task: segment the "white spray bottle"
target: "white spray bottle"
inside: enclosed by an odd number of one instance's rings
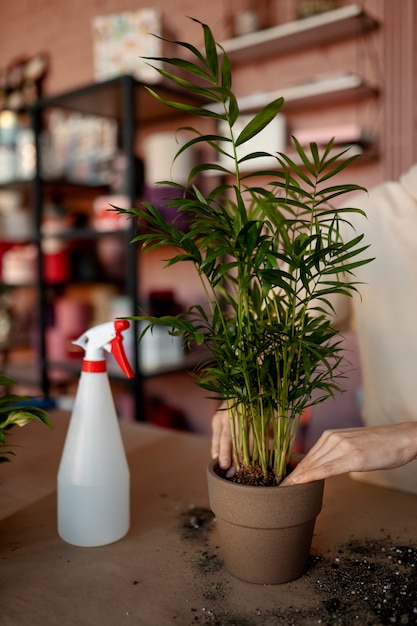
[[[72,343],[86,350],[80,379],[58,473],[58,532],[63,540],[74,545],[88,547],[105,545],[119,540],[128,532],[130,524],[130,475],[107,372],[104,350],[114,355],[123,372],[131,379],[134,375],[123,349],[123,331],[129,327],[128,320],[117,320],[93,327]]]

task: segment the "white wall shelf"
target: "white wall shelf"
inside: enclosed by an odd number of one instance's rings
[[[370,85],[359,76],[342,72],[326,76],[320,76],[307,82],[294,85],[272,92],[257,92],[238,99],[239,108],[241,113],[254,113],[275,99],[283,97],[285,101],[283,113],[299,106],[314,105],[318,106],[323,104],[330,105],[343,101],[360,100],[367,97],[378,95],[379,91],[377,87]],[[211,110],[220,110],[219,106],[212,106]]]
[[[221,45],[233,63],[240,64],[294,52],[303,48],[324,45],[332,42],[366,33],[377,28],[379,23],[367,14],[360,5],[353,4],[317,15],[292,22],[282,24],[235,38],[223,41]]]

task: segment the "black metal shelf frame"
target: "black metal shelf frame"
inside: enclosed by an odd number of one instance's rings
[[[41,153],[40,138],[43,125],[43,113],[52,107],[79,110],[77,103],[81,102],[81,109],[85,112],[98,115],[102,113],[116,117],[120,125],[120,147],[127,160],[125,192],[132,206],[136,200],[137,181],[135,179],[135,129],[137,124],[136,113],[137,98],[139,97],[137,80],[130,76],[122,76],[114,80],[101,84],[96,84],[55,97],[41,99],[31,108],[32,126],[34,131],[36,153],[37,157],[35,174],[32,184],[32,198],[36,231],[39,235],[38,258],[39,321],[40,325],[39,354],[40,382],[43,394],[48,398],[51,386],[49,370],[53,364],[48,359],[46,348],[47,292],[48,287],[43,280],[44,270],[41,249],[43,238],[41,232],[41,227],[45,188],[54,185],[53,181],[43,181],[41,173]],[[137,282],[138,270],[138,256],[135,247],[126,244],[127,268],[125,279],[125,292],[131,303],[131,315],[135,314],[138,309]],[[131,385],[136,409],[136,418],[141,414],[139,408],[142,404],[142,388],[138,365],[139,359],[137,341],[134,344],[131,364],[136,376]],[[107,233],[95,233],[91,230],[78,232],[73,230],[65,235],[69,238],[98,237]],[[132,226],[119,234],[130,240],[133,239],[135,227],[132,221]],[[106,93],[110,100],[106,105]],[[82,106],[82,102],[88,103],[88,107]],[[103,111],[103,103],[107,110]]]
[[[135,150],[135,131],[138,127],[156,123],[175,116],[174,112],[157,101],[147,88],[153,89],[165,97],[175,94],[175,98],[194,105],[201,104],[196,98],[161,84],[155,85],[147,85],[138,81],[130,75],[125,75],[99,83],[95,83],[55,96],[39,99],[32,107],[30,112],[35,139],[36,159],[36,168],[32,184],[32,201],[34,213],[34,224],[38,249],[38,281],[39,299],[38,312],[40,323],[39,354],[39,375],[42,392],[47,398],[50,393],[51,384],[48,370],[56,364],[48,360],[46,347],[47,294],[49,286],[43,281],[44,271],[42,253],[42,243],[47,237],[41,234],[42,213],[45,193],[52,188],[62,186],[83,190],[83,185],[60,180],[43,180],[42,176],[40,139],[43,126],[43,117],[46,111],[55,108],[86,114],[112,118],[118,122],[120,148],[126,159],[125,185],[124,194],[128,197],[131,207],[136,203],[138,186]],[[109,233],[113,236],[126,237],[126,271],[124,290],[131,303],[131,316],[138,313],[138,273],[140,257],[135,246],[128,243],[136,233],[136,225],[133,220],[130,229]],[[141,419],[144,401],[143,394],[143,375],[139,366],[139,346],[136,340],[133,347],[132,367],[136,375],[132,381],[125,381],[131,384],[131,390],[134,400],[136,419]],[[62,235],[62,239],[95,239],[109,234],[105,232],[101,233],[90,229],[72,229]],[[133,322],[134,337],[138,336],[137,322]]]

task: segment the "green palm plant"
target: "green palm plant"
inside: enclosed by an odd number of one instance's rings
[[[235,464],[239,472],[256,470],[263,484],[278,483],[285,477],[295,438],[300,414],[309,406],[332,396],[339,387],[336,370],[343,357],[339,336],[332,324],[332,308],[329,298],[334,293],[351,294],[358,289],[354,277],[354,269],[367,261],[362,236],[354,234],[350,240],[342,240],[340,227],[357,208],[336,209],[332,203],[339,197],[362,188],[354,184],[330,184],[332,180],[356,158],[334,153],[333,141],[321,151],[314,142],[307,151],[293,138],[295,156],[257,152],[238,156],[238,150],[264,129],[282,109],[284,99],[278,98],[266,106],[236,135],[235,129],[239,116],[239,106],[232,88],[232,74],[229,59],[216,42],[209,27],[199,22],[204,32],[204,53],[185,41],[174,43],[185,52],[182,58],[146,57],[165,80],[205,101],[205,106],[193,106],[162,98],[152,89],[148,89],[157,100],[174,109],[212,123],[217,129],[226,123],[227,133],[206,132],[194,127],[184,127],[190,138],[178,151],[176,158],[185,150],[203,147],[211,151],[211,158],[191,169],[186,186],[172,181],[160,181],[181,192],[180,197],[166,202],[166,206],[187,216],[188,227],[183,229],[164,219],[157,207],[149,203],[126,211],[143,225],[135,239],[146,250],[169,245],[175,252],[167,262],[168,266],[185,261],[193,264],[204,288],[208,307],[194,305],[184,314],[159,318],[143,315],[132,318],[149,321],[148,330],[158,323],[183,336],[188,344],[206,345],[210,356],[198,370],[197,384],[215,397],[221,399],[230,416]],[[252,172],[243,166],[249,158],[253,162],[266,156],[275,158],[276,168]],[[220,155],[231,157],[230,167],[223,164]],[[196,184],[203,176],[202,189]],[[211,180],[213,188],[205,190]]]
[[[8,393],[4,392],[0,397],[0,463],[10,461],[10,455],[15,455],[6,441],[6,437],[14,426],[18,426],[23,427],[34,420],[38,420],[42,422],[52,429],[52,425],[43,409],[31,405],[27,397],[21,395]],[[0,375],[0,387],[6,388],[16,383],[15,381],[4,375]]]

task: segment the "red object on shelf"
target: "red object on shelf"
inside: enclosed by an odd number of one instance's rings
[[[2,263],[3,255],[14,246],[14,243],[13,243],[9,241],[4,241],[0,240],[0,280],[2,280]]]
[[[64,249],[56,253],[48,254],[44,254],[43,258],[44,270],[44,279],[46,283],[51,284],[65,282],[69,280],[70,272],[69,256],[67,250]]]

